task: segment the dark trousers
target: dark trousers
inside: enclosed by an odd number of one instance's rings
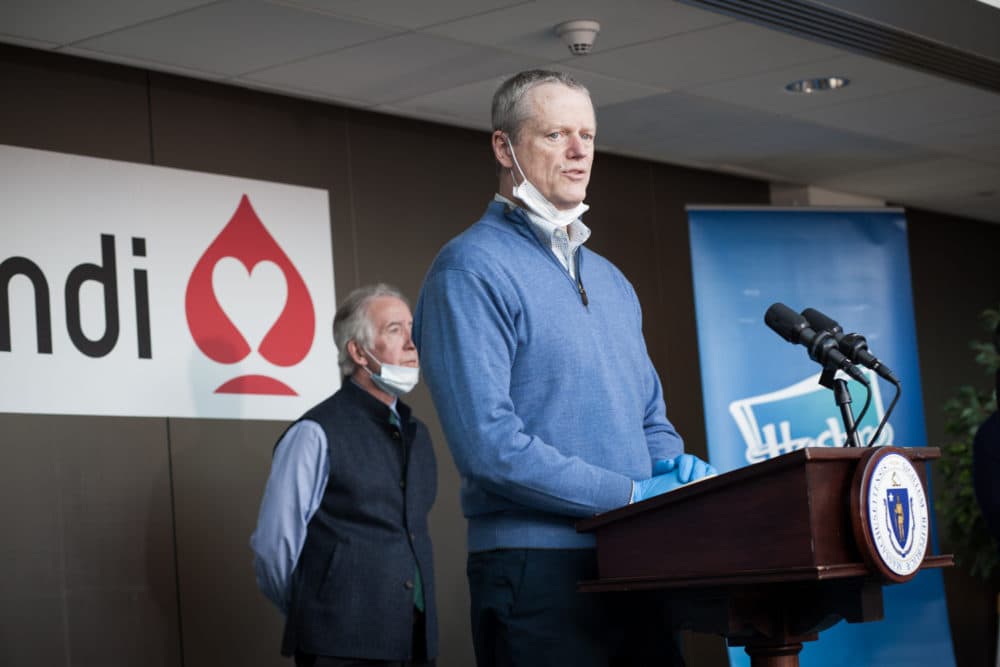
[[[436,659],[428,660],[426,656],[426,626],[424,614],[414,610],[413,636],[413,661],[389,661],[358,658],[315,655],[295,653],[295,663],[297,667],[436,667]]]
[[[576,667],[682,667],[684,663],[674,633],[670,628],[665,596],[661,592],[579,593],[576,589],[577,582],[597,578],[596,553],[590,549],[507,549],[469,554],[467,570],[471,597],[471,620],[477,667],[550,667],[554,665],[572,665]]]

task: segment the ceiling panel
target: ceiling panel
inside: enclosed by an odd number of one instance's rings
[[[376,110],[431,120],[438,122],[452,122],[464,127],[487,131],[491,128],[490,105],[492,97],[497,87],[507,78],[516,72],[510,71],[494,77],[424,95],[417,96],[388,105],[375,107]]]
[[[913,202],[910,206],[917,206],[950,214],[985,221],[991,220],[996,221],[996,212],[1000,205],[1000,194],[995,190],[989,190],[975,196],[957,198],[937,197],[924,202]]]
[[[711,100],[681,93],[672,93],[632,101],[601,110],[598,143],[607,150],[683,164],[712,165],[726,170],[765,175],[776,180],[807,183],[864,170],[883,168],[936,157],[935,151],[830,128],[824,128],[767,113],[739,109]],[[850,193],[860,193],[855,190],[845,189]]]
[[[724,145],[723,136],[733,131],[752,131],[753,126],[768,122],[768,115],[758,112],[740,109],[711,100],[678,93],[667,93],[603,107],[598,120],[598,144],[608,149],[629,150],[629,154],[639,154],[649,157],[658,155],[667,161],[690,160],[703,150],[707,152],[717,145]]]
[[[20,46],[44,50],[54,49],[60,45],[56,43],[4,34],[0,28],[0,42]]]
[[[940,83],[939,79],[920,72],[861,56],[847,55],[778,69],[703,86],[688,87],[686,91],[696,95],[744,107],[781,114],[795,113],[917,87]],[[847,79],[848,85],[839,89],[810,94],[792,93],[785,89],[786,85],[796,80],[835,76]]]
[[[465,127],[487,131],[491,129],[490,107],[493,94],[502,82],[514,74],[514,69],[491,78],[460,86],[396,102],[391,105],[376,107],[377,110],[443,122],[451,120]],[[627,101],[661,94],[663,89],[631,83],[560,65],[559,69],[571,75],[587,87],[600,115],[603,107]],[[554,65],[543,65],[543,67],[557,67]]]
[[[555,33],[555,26],[568,20],[591,19],[601,23],[601,29],[596,39],[596,52],[605,52],[650,40],[730,22],[730,18],[717,14],[700,11],[679,3],[660,0],[619,0],[612,3],[605,0],[541,0],[430,28],[428,32],[456,39],[489,45],[531,55],[546,61],[574,58]]]
[[[373,105],[370,101],[354,98],[339,94],[305,89],[286,83],[263,82],[238,78],[236,79],[225,79],[226,84],[237,84],[241,87],[266,92],[282,94],[298,98],[361,109],[370,109]]]
[[[612,77],[573,67],[575,60],[569,63],[555,64],[550,65],[551,69],[558,69],[569,74],[586,86],[590,92],[594,105],[598,110],[625,102],[659,95],[669,91],[665,88],[640,84]]]
[[[119,64],[188,77],[205,80],[221,81],[225,79],[225,75],[217,72],[197,69],[193,67],[186,67],[149,60],[124,54],[110,54],[72,46],[60,48],[59,52],[64,54]]]
[[[215,4],[80,42],[77,46],[86,50],[120,56],[125,55],[153,62],[233,76],[311,55],[340,49],[393,34],[385,28],[270,4],[238,1]]]
[[[416,2],[412,0],[380,0],[376,3],[369,0],[270,0],[276,4],[283,4],[294,7],[306,8],[336,15],[361,19],[382,24],[415,29],[436,24],[474,16],[512,5],[523,4],[524,0],[436,0],[432,2]]]
[[[4,0],[0,5],[0,32],[40,41],[66,44],[122,28],[187,10],[202,5],[211,4],[211,0],[77,0],[70,2],[63,0]]]
[[[414,97],[421,93],[442,90],[532,66],[534,61],[518,55],[419,33],[408,33],[392,38],[254,73],[249,79],[261,82],[279,82],[314,91],[335,93],[379,104],[383,104]]]
[[[603,51],[587,57],[585,62],[574,61],[574,65],[584,69],[637,82],[674,89],[699,86],[799,64],[830,59],[843,53],[836,49],[745,23],[734,22],[607,52]]]
[[[895,199],[902,202],[930,202],[940,196],[946,199],[973,196],[980,192],[996,190],[1000,181],[1000,168],[961,158],[944,157],[937,159],[909,163],[889,169],[869,170],[822,180],[818,184],[828,187],[874,194],[879,193],[887,199]]]
[[[935,149],[941,152],[962,155],[981,161],[1000,164],[1000,112],[987,113],[964,118],[957,122],[942,122],[911,128],[888,131],[887,135],[902,141]]]
[[[877,139],[830,128],[817,128],[807,124],[790,122],[785,119],[773,118],[768,122],[757,124],[748,131],[728,134],[723,138],[728,144],[724,154],[726,163],[748,167],[788,181],[814,183],[860,171],[899,167],[915,161],[932,159],[938,156],[936,152],[900,143]]]
[[[966,118],[993,112],[1000,112],[1000,94],[993,93],[954,83],[939,81],[932,85],[908,89],[793,114],[799,119],[867,134],[889,136],[910,129],[947,122],[956,122]]]

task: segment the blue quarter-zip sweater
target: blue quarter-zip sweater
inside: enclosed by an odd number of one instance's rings
[[[647,353],[641,329],[641,311],[635,292],[623,274],[605,258],[582,247],[577,251],[578,275],[587,296],[555,257],[532,232],[524,212],[494,201],[479,221],[441,249],[424,282],[414,317],[414,338],[420,354],[422,372],[428,384],[451,451],[462,478],[462,506],[469,523],[468,547],[471,552],[502,548],[572,548],[593,546],[593,535],[576,533],[574,520],[629,503],[633,480],[650,478],[652,459],[673,458],[684,451],[681,438],[666,417],[661,384]]]

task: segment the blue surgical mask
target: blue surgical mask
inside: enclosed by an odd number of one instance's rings
[[[585,212],[589,209],[589,206],[581,202],[575,208],[564,211],[556,208],[527,178],[525,173],[518,163],[510,137],[505,137],[510,148],[514,163],[521,175],[523,181],[513,186],[513,196],[522,202],[527,209],[544,220],[559,227],[564,227],[580,217]],[[514,181],[513,169],[510,176]]]

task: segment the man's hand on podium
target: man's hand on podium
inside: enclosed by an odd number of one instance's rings
[[[634,480],[631,503],[635,503],[670,491],[695,481],[716,475],[717,471],[708,463],[691,454],[682,454],[672,459],[663,459],[655,461],[653,467],[653,476],[649,480]]]
[[[717,474],[716,469],[707,462],[691,454],[684,453],[672,459],[661,459],[654,462],[652,471],[653,477],[673,472],[680,483],[684,484]]]

